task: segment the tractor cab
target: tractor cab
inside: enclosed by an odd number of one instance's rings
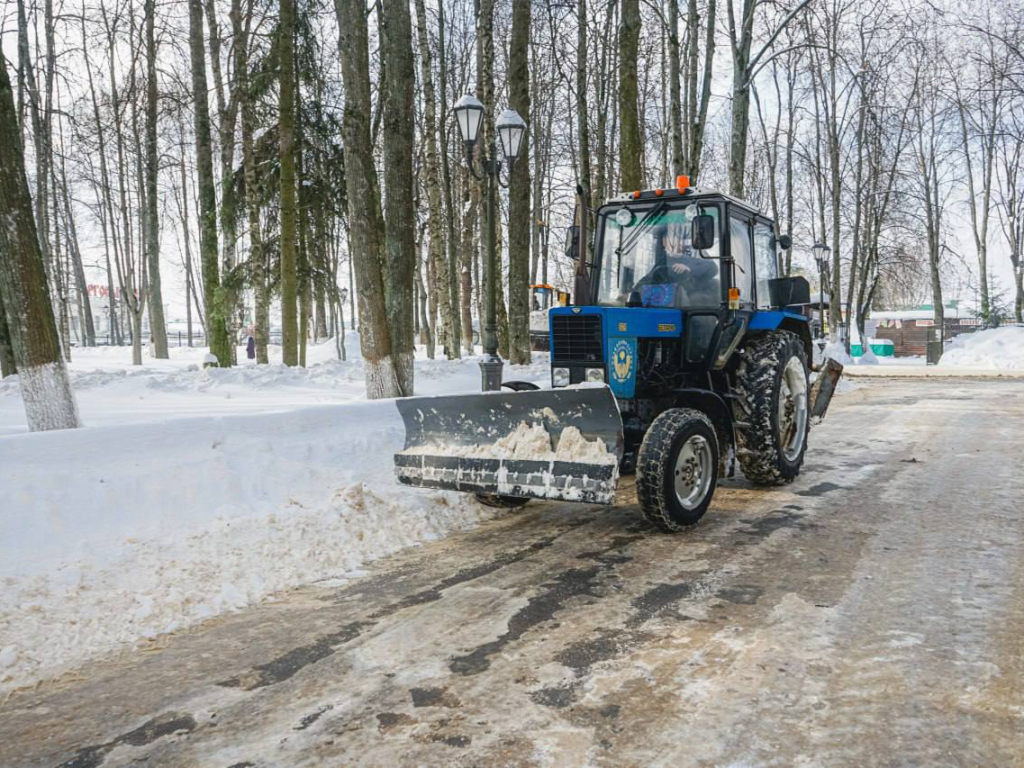
[[[569,346],[566,341],[585,320],[574,320],[568,316],[591,317],[591,325],[602,329],[601,358],[611,352],[605,380],[620,399],[637,396],[636,375],[622,377],[623,365],[615,366],[615,348],[649,369],[640,382],[640,389],[684,386],[688,378],[725,368],[745,331],[761,328],[791,330],[802,339],[810,356],[810,333],[800,305],[809,302],[809,287],[803,278],[779,278],[777,249],[789,247],[789,237],[775,238],[772,221],[742,201],[718,192],[707,192],[690,187],[688,177],[681,176],[675,188],[638,191],[614,198],[599,208],[594,218],[593,258],[588,271],[590,295],[577,306],[551,313],[553,384],[557,386],[597,380],[598,372],[578,365],[579,345]],[[585,356],[597,358],[596,344]],[[575,241],[570,239],[570,256],[575,257]]]

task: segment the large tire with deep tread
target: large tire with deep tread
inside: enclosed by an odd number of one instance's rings
[[[809,412],[804,421],[802,444],[797,454],[787,457],[779,427],[779,401],[784,371],[794,357],[798,360],[803,372],[804,398],[809,398],[809,388],[806,353],[800,338],[791,332],[777,331],[755,336],[745,343],[737,373],[737,393],[739,400],[734,407],[736,421],[750,425],[737,427],[737,459],[746,478],[756,485],[773,486],[791,482],[799,475],[807,445],[807,431],[810,423]]]
[[[676,532],[697,523],[710,505],[717,482],[719,462],[719,449],[716,431],[710,419],[700,410],[675,407],[658,416],[647,431],[638,452],[636,472],[636,486],[639,503],[645,519],[667,532]],[[685,508],[675,490],[675,476],[677,460],[684,445],[695,435],[704,438],[710,448],[710,462],[707,470],[710,480],[706,491],[695,506]]]

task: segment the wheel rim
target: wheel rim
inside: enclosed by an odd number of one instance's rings
[[[778,403],[778,419],[780,442],[786,460],[793,461],[798,457],[803,449],[806,432],[808,413],[808,387],[804,368],[799,358],[794,356],[790,358],[783,372],[780,387]]]
[[[692,510],[699,506],[708,492],[714,473],[712,449],[709,441],[701,435],[692,435],[682,445],[677,455],[674,473],[674,484],[677,500],[684,509]]]

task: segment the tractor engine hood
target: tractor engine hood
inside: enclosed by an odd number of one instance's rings
[[[552,369],[564,368],[570,370],[571,384],[585,381],[585,370],[603,366],[607,383],[617,398],[628,399],[634,397],[636,388],[638,340],[649,338],[679,338],[683,331],[683,313],[680,309],[628,307],[575,306],[553,308],[549,314],[551,361]]]

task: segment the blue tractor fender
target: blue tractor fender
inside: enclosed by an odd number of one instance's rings
[[[755,312],[751,317],[747,327],[748,333],[773,330],[782,330],[794,333],[800,338],[804,345],[808,366],[813,363],[813,349],[809,321],[807,317],[802,314],[785,309],[781,310],[764,310]]]

